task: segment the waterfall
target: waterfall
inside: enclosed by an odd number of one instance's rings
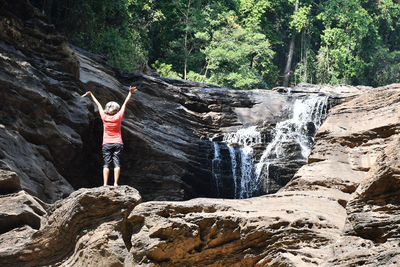
[[[232,175],[235,187],[234,196],[236,198],[248,198],[253,196],[258,189],[258,183],[256,176],[253,155],[253,146],[262,143],[261,133],[257,131],[256,126],[251,126],[251,127],[239,129],[238,131],[224,134],[223,142],[227,144],[230,152],[232,171]],[[239,157],[235,157],[237,153]],[[237,175],[238,172],[239,178]]]
[[[237,198],[238,194],[240,191],[238,187],[238,183],[237,168],[237,161],[236,152],[235,148],[231,145],[228,146],[228,147],[231,160],[232,172],[232,177],[234,184],[234,198]]]
[[[223,138],[223,142],[229,144],[237,144],[243,146],[253,146],[262,142],[262,139],[260,133],[256,130],[256,126],[252,126],[247,128],[242,128],[235,132],[231,133],[225,133]]]
[[[217,194],[220,195],[220,191],[222,187],[221,175],[221,167],[222,161],[220,153],[220,149],[217,143],[215,142],[213,142],[214,153],[214,157],[212,161],[212,172],[214,180],[216,184]]]
[[[315,96],[296,99],[293,104],[291,116],[286,120],[277,123],[273,131],[272,139],[269,143],[265,143],[260,133],[255,126],[240,129],[234,132],[224,133],[222,141],[218,142],[213,141],[214,156],[212,160],[212,172],[217,188],[218,197],[223,190],[223,185],[228,183],[233,187],[232,192],[234,198],[247,198],[252,197],[258,194],[262,191],[269,194],[271,185],[270,177],[270,173],[274,168],[274,164],[284,161],[291,161],[287,151],[294,148],[295,157],[294,161],[301,161],[303,165],[310,154],[315,132],[321,125],[328,110],[328,96]],[[264,147],[265,148],[259,161],[255,163],[254,154],[254,147],[258,144],[258,151]]]
[[[256,130],[256,126],[251,126],[251,127],[239,129],[238,131],[230,133],[224,133],[222,143],[213,142],[214,153],[214,157],[212,161],[212,171],[215,182],[219,187],[217,188],[218,194],[220,193],[222,184],[222,176],[223,170],[221,170],[221,148],[227,146],[229,153],[228,155],[230,159],[231,171],[231,175],[234,187],[233,190],[233,198],[247,198],[252,197],[259,187],[258,182],[256,178],[255,167],[253,156],[253,146],[262,143],[261,134]]]
[[[296,99],[294,103],[292,116],[287,120],[279,122],[275,127],[273,140],[268,144],[262,155],[260,160],[257,164],[256,169],[256,175],[259,180],[262,174],[266,184],[269,186],[270,164],[276,162],[282,161],[285,157],[285,152],[284,145],[290,143],[296,143],[300,146],[302,159],[305,161],[309,156],[314,139],[314,133],[321,125],[328,110],[328,96],[318,96],[308,98]],[[266,191],[270,190],[266,187]]]
[[[258,179],[256,179],[255,172],[253,157],[253,148],[249,146],[244,146],[246,147],[240,148],[241,162],[241,176],[239,192],[239,198],[247,198],[252,197],[258,188]]]

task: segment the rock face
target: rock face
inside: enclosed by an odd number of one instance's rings
[[[243,200],[224,200],[196,199],[186,202],[148,202],[137,206],[128,218],[132,228],[137,229],[132,236],[132,247],[125,263],[130,266],[228,266],[397,266],[399,262],[399,187],[399,118],[400,84],[374,89],[350,101],[334,107],[318,132],[308,164],[302,167],[291,181],[276,194]]]
[[[239,129],[251,126],[257,127],[261,141],[255,145],[252,165],[257,164],[272,137],[276,124],[291,117],[295,100],[320,95],[330,95],[329,104],[337,104],[368,89],[361,87],[336,87],[301,85],[290,91],[283,88],[272,91],[259,90],[235,91],[213,85],[122,72],[107,65],[102,57],[69,46],[40,12],[32,7],[27,0],[6,1],[2,0],[0,14],[0,88],[0,168],[17,174],[22,189],[46,202],[52,202],[64,198],[78,188],[99,186],[102,182],[102,164],[101,151],[102,123],[94,105],[89,99],[80,97],[86,90],[91,90],[103,105],[111,100],[123,103],[129,84],[138,87],[124,117],[122,133],[125,146],[120,183],[138,188],[145,200],[181,200],[196,197],[240,197],[235,184],[241,184],[239,175],[243,170],[234,170],[229,148],[235,146],[238,169],[243,164],[242,149],[237,143],[231,144],[224,143],[224,136],[236,133]],[[289,156],[269,165],[270,171],[260,168],[263,174],[271,171],[271,176],[260,175],[257,194],[274,192],[287,183],[296,171],[306,162],[297,143],[289,142],[283,146]],[[218,190],[212,164],[215,154],[213,142],[217,142],[225,161],[221,171],[221,185],[226,189]],[[305,133],[310,139],[316,130],[312,127]]]
[[[26,1],[1,1],[0,22],[0,51],[1,55],[0,64],[0,145],[1,149],[0,156],[1,165],[19,175],[21,183],[21,187],[44,200],[53,201],[64,197],[74,190],[59,170],[67,168],[65,162],[69,163],[80,153],[73,151],[83,145],[79,135],[88,122],[81,108],[75,108],[81,104],[69,93],[69,88],[75,84],[71,80],[78,78],[79,64],[72,50],[68,48],[64,38],[56,33],[54,27],[44,22],[44,17],[39,15]]]
[[[398,266],[400,263],[399,240],[399,220],[400,216],[399,209],[400,204],[399,197],[399,163],[399,138],[397,135],[393,140],[376,159],[376,163],[371,168],[362,181],[348,203],[346,209],[348,215],[345,227],[345,233],[334,246],[334,256],[329,260],[329,264],[334,265],[348,266],[352,265],[379,266]]]
[[[293,88],[278,88],[273,92],[255,90],[246,92],[230,90],[209,85],[121,72],[108,66],[101,57],[68,46],[62,36],[25,0],[0,1],[0,177],[0,266],[39,266],[46,265],[69,266],[398,266],[400,262],[399,248],[400,190],[399,174],[400,84],[377,88],[341,86],[336,87],[303,85]],[[226,157],[233,149],[227,141],[240,127],[256,126],[260,135],[249,135],[256,160],[262,162],[266,143],[273,143],[273,133],[280,122],[289,120],[295,100],[321,94],[330,96],[332,107],[319,130],[308,123],[299,128],[309,133],[308,138],[317,130],[314,143],[307,164],[301,167],[290,181],[276,193],[242,200],[196,198],[188,201],[153,201],[141,203],[140,192],[145,200],[180,200],[196,196],[215,196],[218,188],[212,178],[213,163],[217,163],[213,147],[216,143]],[[79,97],[85,90],[92,90],[103,104],[111,99],[122,102],[126,95],[125,87],[131,84],[139,88],[128,108],[123,125],[123,134],[126,148],[121,181],[129,185],[117,187],[77,188],[99,186],[101,174],[100,144],[101,140],[101,122],[92,103]],[[287,151],[292,167],[282,167],[268,183],[278,183],[296,171],[301,144],[290,141],[279,147]],[[232,170],[232,158],[222,163]],[[221,172],[223,186],[230,178]],[[268,168],[276,168],[277,164],[267,164]],[[229,196],[233,191],[232,187],[225,192]],[[253,141],[260,137],[265,143]],[[289,121],[289,128],[297,124]]]
[[[150,202],[141,204],[134,209],[128,219],[133,228],[138,228],[132,236],[132,246],[130,254],[125,263],[129,266],[284,266],[313,264],[318,265],[324,261],[330,246],[340,234],[344,225],[345,209],[338,203],[336,194],[323,194],[316,192],[284,192],[271,195],[243,200],[224,200],[196,199],[181,203]],[[328,212],[320,212],[324,209]]]
[[[18,193],[2,197],[1,216],[0,227],[1,225],[0,266],[33,266],[55,264],[69,266],[73,265],[110,266],[114,264],[121,265],[127,253],[125,242],[129,242],[128,234],[125,219],[132,210],[141,200],[138,191],[130,187],[122,186],[118,187],[103,187],[92,189],[81,189],[73,193],[67,198],[51,205],[46,204],[22,191]]]

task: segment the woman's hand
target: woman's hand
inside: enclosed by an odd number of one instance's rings
[[[91,91],[87,91],[86,93],[81,96],[81,97],[92,96],[92,92]]]
[[[133,86],[129,86],[131,87],[129,89],[130,93],[132,93],[137,90],[137,88]]]

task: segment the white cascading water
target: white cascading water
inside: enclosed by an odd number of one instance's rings
[[[234,198],[248,198],[252,196],[255,191],[259,188],[255,172],[255,165],[253,159],[253,146],[262,142],[260,133],[256,130],[256,126],[251,126],[253,127],[239,129],[237,132],[224,134],[222,143],[228,146],[232,169],[232,176],[234,187]],[[217,162],[221,160],[220,149],[218,142],[213,142],[214,149],[213,170],[213,175],[216,183],[221,185],[221,169],[217,170],[215,167]],[[214,174],[214,168],[218,172]],[[216,190],[219,192],[220,188]]]
[[[274,162],[284,159],[284,155],[283,143],[295,142],[300,145],[302,157],[306,160],[310,154],[313,141],[313,137],[310,138],[307,134],[311,125],[315,131],[320,127],[327,112],[329,97],[327,96],[318,96],[308,98],[296,99],[293,106],[293,115],[287,120],[277,123],[277,124],[274,130],[274,136],[272,141],[268,145],[264,151],[260,160],[256,167],[256,176],[259,178],[263,169],[265,173],[264,178],[267,185],[269,184],[269,165]],[[265,189],[268,193],[268,188]]]
[[[253,148],[250,146],[246,146],[239,149],[241,157],[241,174],[240,187],[237,191],[240,199],[252,197],[259,187],[258,184],[258,180],[255,174],[254,162],[253,157]],[[234,196],[237,198],[237,195]]]
[[[261,133],[256,130],[256,126],[251,126],[251,127],[239,129],[237,132],[224,134],[223,142],[227,144],[230,152],[232,171],[234,182],[234,198],[248,198],[252,196],[255,191],[259,188],[255,173],[255,169],[253,157],[253,146],[262,143]],[[235,155],[238,154],[238,157]]]
[[[259,177],[263,177],[265,190],[268,194],[269,188],[269,167],[271,163],[278,162],[285,157],[283,143],[297,143],[301,148],[301,154],[305,161],[310,153],[313,140],[308,134],[310,126],[317,130],[321,125],[328,109],[329,96],[318,96],[305,98],[296,99],[293,105],[293,112],[290,118],[277,124],[274,130],[274,135],[272,140],[266,147],[259,162],[254,164],[253,149],[255,145],[262,144],[262,138],[260,132],[257,131],[255,126],[240,129],[232,133],[225,133],[221,144],[213,141],[214,153],[214,157],[212,161],[212,172],[217,188],[218,195],[222,187],[222,165],[221,150],[220,146],[223,144],[228,147],[232,170],[232,176],[234,188],[234,198],[248,198],[260,191],[261,182]]]
[[[235,148],[231,145],[228,146],[228,147],[231,160],[232,170],[232,176],[234,184],[234,198],[237,198],[238,192],[238,184],[239,180],[238,182],[237,170],[237,165],[236,152]]]
[[[222,161],[218,144],[215,142],[213,142],[214,153],[214,157],[212,161],[212,172],[214,180],[216,184],[217,194],[220,195],[220,188],[222,187],[221,174],[221,169]]]

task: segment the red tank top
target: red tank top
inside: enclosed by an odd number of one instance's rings
[[[123,116],[123,114],[120,110],[119,112],[113,115],[108,115],[104,113],[101,118],[103,122],[103,145],[105,144],[109,144],[114,143],[123,144],[121,133],[121,124]]]

